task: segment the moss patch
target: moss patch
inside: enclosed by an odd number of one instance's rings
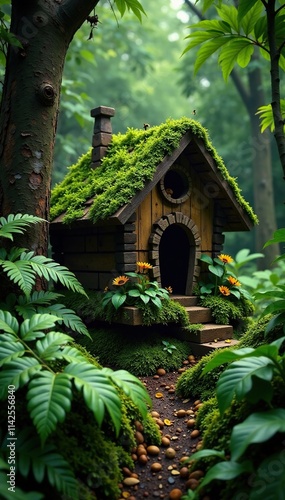
[[[91,160],[91,149],[79,159],[77,163],[69,168],[69,171],[64,180],[53,189],[51,199],[51,209],[50,214],[51,220],[64,213],[63,222],[69,223],[83,216],[86,201],[92,199],[89,216],[93,222],[106,219],[131,200],[134,195],[143,188],[147,181],[151,181],[157,167],[164,157],[171,154],[179,145],[181,138],[189,130],[204,141],[205,146],[215,161],[218,169],[223,177],[230,185],[238,202],[247,213],[250,219],[256,224],[257,218],[250,206],[241,195],[241,191],[234,178],[230,176],[222,160],[210,142],[207,130],[194,120],[184,117],[177,120],[169,119],[163,124],[144,130],[129,129],[125,134],[114,135],[100,166],[94,170],[90,168]]]
[[[113,367],[119,369],[125,369],[136,376],[146,376],[155,374],[157,369],[162,367],[167,371],[175,370],[179,368],[182,362],[190,354],[188,343],[165,335],[154,328],[146,327],[121,327],[115,326],[111,328],[95,328],[93,331],[89,330],[92,337],[91,340],[86,337],[80,337],[80,341],[92,355],[98,357],[101,364]],[[164,350],[162,340],[165,340],[176,347],[171,354]]]

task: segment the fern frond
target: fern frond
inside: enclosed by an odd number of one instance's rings
[[[65,367],[64,372],[73,380],[78,391],[82,390],[84,399],[87,406],[92,411],[99,426],[101,426],[105,415],[105,409],[107,409],[113,423],[117,436],[119,432],[121,424],[121,402],[118,393],[110,381],[109,377],[104,374],[101,370],[86,362],[81,362],[77,363],[72,363]]]
[[[26,214],[9,214],[7,218],[3,217],[0,217],[0,236],[8,238],[13,241],[13,233],[18,233],[23,234],[27,226],[40,222],[47,222],[43,219],[32,215]]]
[[[28,408],[30,415],[43,443],[55,428],[58,422],[62,422],[65,418],[66,412],[70,411],[72,396],[72,385],[71,381],[67,375],[63,373],[55,373],[45,370],[38,374],[38,376],[32,379],[29,385],[27,395],[28,401]]]
[[[86,359],[82,353],[74,347],[70,346],[66,346],[59,352],[55,355],[55,359],[58,358],[62,359],[63,357],[67,362],[72,363],[76,363],[80,361],[82,361],[86,362]]]
[[[43,330],[47,330],[53,328],[58,320],[58,317],[48,314],[35,314],[29,319],[24,320],[20,327],[20,335],[22,339],[26,341],[35,340],[36,338],[40,338],[45,336]]]
[[[91,338],[89,333],[85,325],[79,316],[72,310],[67,308],[62,304],[54,304],[45,309],[41,308],[37,309],[40,313],[48,310],[50,314],[56,315],[60,319],[59,324],[63,323],[66,327],[71,329],[71,330],[82,334],[87,336]]]
[[[22,356],[25,352],[25,347],[19,342],[15,342],[15,338],[12,335],[6,334],[2,335],[1,334],[0,349],[0,367],[5,364],[11,361],[12,360]]]
[[[69,289],[73,291],[87,296],[87,295],[83,287],[72,272],[67,268],[53,261],[53,259],[40,255],[35,255],[30,259],[30,263],[35,272],[40,276],[48,280],[52,279],[55,283],[60,282],[64,286]]]
[[[9,385],[14,385],[16,390],[24,385],[28,383],[32,376],[34,375],[42,369],[42,367],[36,359],[32,357],[22,357],[15,360],[10,361],[0,373],[0,399],[3,399],[7,397],[7,389]]]
[[[145,387],[139,379],[125,370],[120,370],[114,371],[110,369],[106,368],[102,368],[102,372],[111,379],[114,384],[121,389],[122,389],[125,394],[130,397],[134,404],[138,407],[141,414],[145,417],[147,412],[147,405],[152,406],[151,399]]]
[[[0,262],[2,266],[3,270],[7,275],[11,281],[20,287],[21,291],[27,295],[30,295],[33,286],[35,282],[35,278],[36,274],[32,268],[29,261],[22,260],[18,260],[13,262],[7,260]]]
[[[46,445],[42,447],[41,443],[33,428],[26,428],[17,435],[17,444],[16,448],[18,469],[20,474],[25,477],[32,471],[37,482],[41,483],[46,475],[51,483],[58,490],[74,500],[78,498],[77,492],[78,484],[67,462],[57,451],[55,446],[51,444]]]
[[[72,337],[62,333],[58,332],[51,331],[46,334],[43,339],[36,341],[36,349],[38,354],[41,359],[46,360],[51,360],[56,358],[54,357],[58,357],[57,354],[62,358],[62,352],[59,348],[60,346],[65,344],[70,341],[73,341]]]
[[[34,291],[31,296],[28,297],[23,295],[18,297],[18,303],[23,306],[30,305],[36,306],[41,305],[48,305],[53,301],[63,296],[63,294],[54,292],[55,291],[46,291],[43,290],[39,291]]]
[[[19,329],[19,324],[16,318],[8,311],[6,311],[0,310],[0,330],[2,330],[7,333],[9,333],[15,336],[17,336]]]

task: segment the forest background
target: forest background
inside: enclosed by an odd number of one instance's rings
[[[251,119],[241,94],[237,91],[236,78],[244,90],[248,87],[252,73],[258,69],[262,79],[262,90],[266,100],[262,104],[270,103],[270,82],[267,62],[256,58],[247,68],[235,69],[235,75],[225,84],[214,54],[194,76],[195,49],[180,57],[187,44],[185,38],[189,33],[189,26],[200,20],[204,14],[189,0],[143,0],[142,4],[147,14],[140,25],[132,14],[126,14],[122,21],[110,7],[109,1],[100,1],[96,8],[97,22],[93,25],[86,22],[76,34],[67,55],[61,94],[61,102],[55,148],[53,175],[53,184],[59,182],[65,175],[69,166],[90,147],[93,125],[89,109],[102,105],[114,107],[117,112],[112,120],[113,133],[125,132],[128,127],[142,128],[144,124],[158,125],[169,117],[176,118],[187,116],[196,119],[208,130],[213,144],[224,160],[231,175],[236,178],[244,196],[255,209],[260,220],[259,228],[247,233],[226,233],[225,251],[233,255],[240,249],[245,247],[258,252],[262,251],[262,246],[277,227],[283,227],[283,217],[284,203],[282,175],[276,145],[272,134],[252,130]],[[252,174],[259,170],[254,163],[261,157],[267,155],[268,150],[271,155],[269,171],[259,176]],[[260,266],[269,267],[270,256],[266,259],[259,259]],[[264,185],[266,189],[266,196],[271,197],[271,204],[264,199]],[[210,10],[206,16],[215,16],[215,10]],[[273,209],[268,222],[269,205]],[[273,185],[271,189],[271,174]]]

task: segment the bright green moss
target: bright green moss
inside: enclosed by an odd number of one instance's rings
[[[244,199],[234,178],[230,176],[223,162],[209,141],[207,130],[194,120],[184,117],[177,120],[169,119],[163,124],[144,130],[129,129],[125,134],[113,135],[112,141],[100,166],[94,170],[90,168],[91,158],[91,149],[78,160],[77,164],[72,166],[63,181],[52,190],[50,219],[52,220],[64,213],[63,222],[68,223],[82,217],[87,199],[94,198],[90,209],[89,216],[93,222],[105,219],[131,200],[134,195],[143,188],[146,182],[152,179],[158,165],[164,157],[171,154],[178,146],[183,135],[189,130],[203,140],[206,148],[214,159],[223,177],[232,188],[238,202],[247,213],[250,219],[256,224],[257,218],[249,204]]]

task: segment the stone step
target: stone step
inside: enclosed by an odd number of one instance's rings
[[[194,306],[196,305],[198,300],[197,296],[193,296],[177,295],[171,295],[171,300],[178,302],[183,306],[185,307]]]
[[[198,306],[187,306],[185,308],[188,314],[189,319],[192,324],[199,323],[209,323],[213,321],[211,310],[209,308]]]
[[[189,341],[200,343],[215,342],[219,341],[224,340],[232,339],[233,335],[233,327],[230,325],[221,325],[213,324],[209,323],[209,324],[204,325],[202,329],[196,333],[190,332]]]
[[[182,328],[178,336],[182,339],[190,342],[201,343],[206,343],[211,342],[215,343],[220,341],[231,340],[233,336],[233,327],[230,325],[219,325],[210,323],[203,325],[202,329],[195,332],[188,331],[183,329]]]
[[[189,342],[189,346],[193,355],[197,357],[201,357],[204,356],[217,349],[226,348],[232,346],[238,345],[238,341],[234,339],[230,339],[229,338],[230,342],[227,342],[224,340],[213,342],[202,343],[200,344],[196,342]]]

